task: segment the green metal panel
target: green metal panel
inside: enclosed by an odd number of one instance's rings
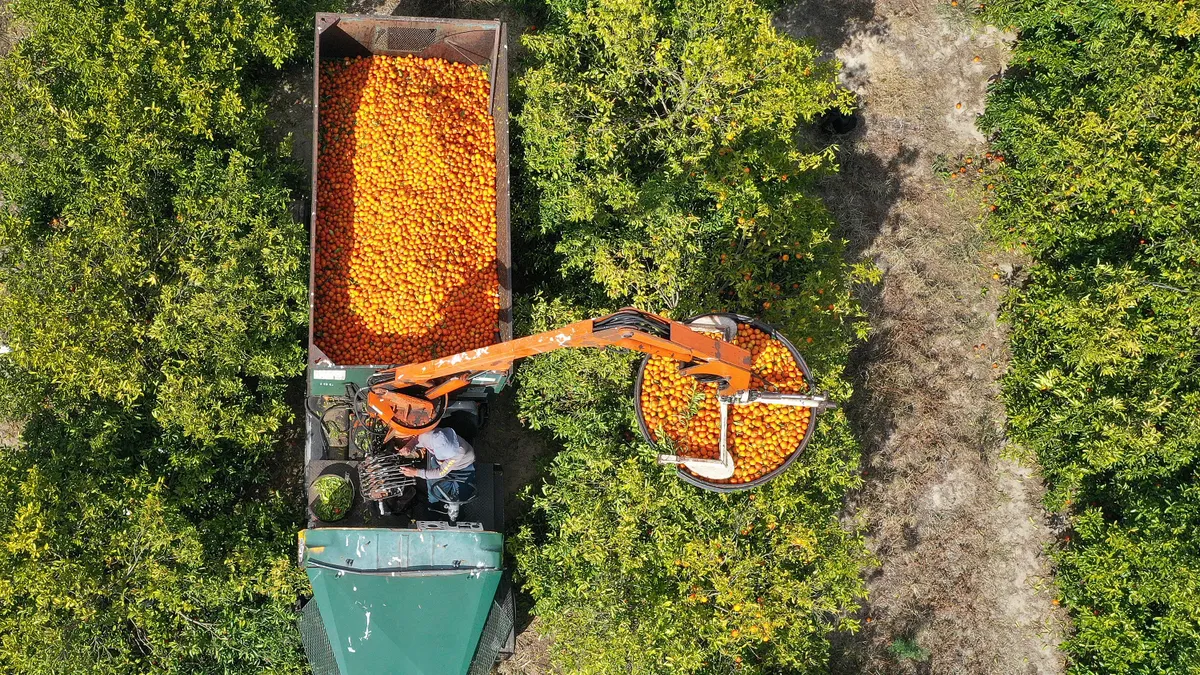
[[[342,675],[389,673],[420,675],[449,675],[467,673],[501,577],[503,536],[492,532],[330,528],[303,531],[303,559],[334,656]]]
[[[309,371],[310,396],[346,396],[345,384],[350,383],[356,384],[360,387],[365,387],[367,379],[381,368],[367,366],[361,367],[332,367],[310,366]]]
[[[503,536],[495,532],[463,530],[420,530],[412,529],[323,527],[303,531],[301,535],[305,544],[304,563],[317,563],[352,568],[348,571],[377,570],[405,572],[423,568],[500,568],[502,563]]]
[[[350,366],[344,367],[310,366],[308,370],[309,388],[309,396],[331,396],[340,397],[345,396],[347,383],[352,383],[364,388],[368,378],[385,366]],[[512,371],[486,371],[473,377],[470,389],[475,389],[482,395],[488,390],[498,393],[506,387]],[[465,393],[460,393],[457,397],[462,397]]]

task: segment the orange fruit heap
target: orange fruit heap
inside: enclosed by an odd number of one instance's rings
[[[716,384],[703,384],[679,372],[679,363],[671,358],[655,356],[648,359],[643,377],[639,407],[653,440],[673,448],[681,456],[715,459],[719,457],[720,415]],[[728,445],[736,470],[732,478],[710,482],[735,484],[750,482],[774,470],[794,452],[806,434],[811,418],[810,408],[760,403],[730,406]],[[804,393],[809,388],[802,371],[784,343],[749,325],[741,324],[733,343],[749,351],[752,358],[752,389],[782,393]]]
[[[481,68],[437,59],[377,56],[322,63],[316,223],[314,338],[325,354],[337,364],[393,364],[418,362],[494,343],[498,328],[499,294],[497,251],[495,133],[488,107],[490,83]]]

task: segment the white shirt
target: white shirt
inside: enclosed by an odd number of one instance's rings
[[[420,435],[417,439],[417,446],[426,449],[427,468],[418,470],[418,476],[426,480],[437,480],[447,475],[450,471],[467,468],[473,465],[475,458],[472,446],[459,436],[453,429],[440,428]]]

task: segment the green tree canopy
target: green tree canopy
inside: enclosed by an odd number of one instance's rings
[[[1014,360],[1003,381],[1012,441],[1036,456],[1049,482],[1048,505],[1068,512],[1071,524],[1056,555],[1059,590],[1072,614],[1076,629],[1064,645],[1074,673],[1195,673],[1200,666],[1200,550],[1194,532],[1199,523],[1200,422],[1200,346],[1195,337],[1200,329],[1200,134],[1200,50],[1196,7],[1184,3],[1131,0],[1042,3],[1023,0],[988,3],[987,18],[1020,30],[1009,73],[993,87],[981,125],[1004,162],[995,174],[997,229],[1005,241],[1033,252],[1036,263],[1026,283],[1006,300]]]
[[[854,280],[872,278],[869,269],[848,267],[824,206],[807,191],[816,175],[834,169],[832,147],[802,148],[797,139],[802,125],[829,108],[849,106],[851,96],[836,85],[836,64],[819,59],[816,49],[775,32],[768,13],[751,2],[591,0],[551,3],[548,28],[524,39],[535,62],[518,84],[524,102],[518,117],[534,208],[542,237],[555,243],[557,255],[538,295],[523,305],[523,331],[539,331],[628,303],[680,317],[717,310],[764,316],[800,345],[819,375],[819,386],[841,399],[850,395],[841,375],[850,342],[863,327],[848,288]],[[848,616],[864,592],[858,573],[867,558],[858,533],[844,530],[837,517],[845,491],[857,483],[858,450],[842,413],[824,415],[807,453],[777,480],[750,493],[719,495],[685,484],[640,440],[632,403],[633,354],[582,350],[551,353],[521,364],[519,408],[528,426],[551,432],[563,445],[550,466],[547,484],[533,497],[534,519],[512,542],[518,570],[552,641],[554,661],[570,673],[806,672],[821,669],[828,659],[828,633],[835,627],[857,628]]]
[[[159,421],[197,439],[257,440],[278,428],[284,414],[282,383],[303,368],[297,329],[306,321],[302,226],[288,212],[290,197],[277,153],[264,152],[264,75],[297,50],[297,36],[271,1],[197,2],[183,7],[166,1],[83,3],[16,0],[13,10],[29,34],[0,63],[0,191],[9,207],[0,213],[0,331],[14,350],[9,357],[19,367],[53,385],[54,395],[130,404],[147,399]]]
[[[11,7],[25,37],[0,62],[0,332],[13,351],[0,357],[0,418],[25,423],[18,447],[0,449],[0,671],[30,673],[227,673],[302,672],[292,606],[304,583],[291,561],[298,508],[293,501],[266,486],[272,470],[265,460],[289,415],[283,389],[304,368],[300,340],[305,319],[304,228],[289,215],[297,173],[283,162],[286,149],[268,139],[264,103],[276,69],[299,52],[312,8],[305,3],[268,0],[14,0]]]
[[[555,236],[565,272],[581,272],[598,282],[609,296],[682,313],[713,306],[718,292],[754,291],[745,274],[758,272],[795,283],[812,275],[780,273],[782,254],[795,264],[824,265],[836,248],[828,240],[828,216],[819,202],[796,188],[816,171],[832,169],[832,148],[799,149],[795,140],[798,125],[833,107],[849,107],[851,94],[836,85],[836,63],[819,59],[819,50],[775,32],[768,13],[749,1],[682,0],[676,3],[624,2],[552,2],[550,29],[523,38],[536,63],[520,82],[525,101],[519,116],[528,174],[539,193],[538,216],[542,230]],[[837,280],[837,263],[829,263],[828,283]]]

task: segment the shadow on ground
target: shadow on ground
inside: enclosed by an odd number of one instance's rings
[[[786,6],[776,12],[775,21],[778,27],[795,37],[810,40],[827,55],[846,44],[852,35],[865,31],[883,31],[886,27],[874,24],[875,14],[875,0],[847,0],[843,2],[822,2],[814,0],[804,0]]]

